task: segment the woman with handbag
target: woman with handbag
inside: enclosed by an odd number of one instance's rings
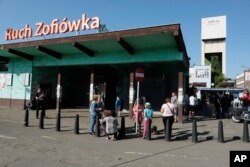
[[[165,102],[162,106],[161,109],[161,113],[163,113],[163,117],[164,131],[165,134],[166,130],[166,124],[167,120],[169,120],[169,124],[170,126],[169,130],[171,131],[167,132],[170,134],[170,138],[171,138],[172,126],[174,122],[174,117],[175,113],[174,112],[174,106],[171,102],[170,98],[168,96],[165,100]]]

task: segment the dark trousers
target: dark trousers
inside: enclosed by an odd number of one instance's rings
[[[215,106],[216,112],[216,119],[220,119],[221,117],[222,110],[221,107]]]
[[[188,116],[189,114],[189,105],[184,105],[183,107],[184,111],[184,115]]]
[[[45,113],[45,105],[43,100],[37,100],[36,103],[36,118],[40,117],[39,116],[39,110],[41,110],[41,113],[42,111],[44,118],[46,114]]]
[[[166,131],[166,124],[167,120],[169,120],[170,128],[169,127],[170,131],[169,133],[170,135],[171,138],[172,128],[172,127],[174,120],[174,116],[165,116],[167,117],[164,116],[162,120],[163,120],[164,128],[164,134]]]

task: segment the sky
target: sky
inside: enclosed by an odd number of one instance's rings
[[[250,68],[250,53],[248,50],[250,47],[250,0],[59,0],[0,0],[0,44],[8,43],[5,39],[5,32],[7,28],[19,29],[28,24],[34,29],[37,22],[43,22],[49,24],[55,18],[61,20],[66,17],[71,21],[80,19],[83,13],[90,17],[99,16],[101,23],[105,23],[110,31],[120,30],[169,24],[180,23],[188,55],[191,58],[190,65],[201,65],[201,18],[226,15],[227,19],[226,57],[227,57],[226,65],[227,71],[226,77],[233,78],[238,74],[242,73],[244,68]],[[39,38],[34,38],[31,40],[36,40]]]

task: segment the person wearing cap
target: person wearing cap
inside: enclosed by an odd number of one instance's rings
[[[143,139],[145,139],[147,130],[148,130],[147,127],[147,125],[149,122],[152,123],[153,110],[151,108],[151,104],[148,102],[145,103],[144,116],[144,126],[143,135]]]

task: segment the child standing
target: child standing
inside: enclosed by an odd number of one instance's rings
[[[101,124],[106,124],[106,130],[107,138],[105,139],[110,139],[114,141],[115,141],[117,137],[117,133],[118,129],[117,130],[118,122],[116,118],[112,116],[112,111],[108,111],[107,114],[107,116],[101,120]]]
[[[147,125],[149,122],[152,123],[153,110],[151,108],[151,104],[148,102],[145,103],[144,116],[144,126],[143,137],[145,140],[147,129],[148,131],[147,126]]]

